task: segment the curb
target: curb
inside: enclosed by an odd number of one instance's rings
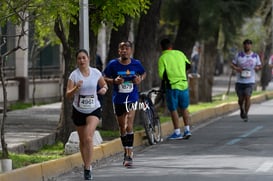
[[[49,180],[69,171],[76,167],[80,167],[82,165],[82,161],[80,153],[76,153],[71,155],[58,159],[36,164],[6,172],[0,174],[0,181],[11,181],[11,177],[13,181],[40,181]],[[232,102],[230,103],[224,103],[213,108],[210,108],[191,114],[191,125],[196,124],[211,118],[217,117],[239,109],[237,102]],[[123,149],[119,138],[106,142],[94,147],[93,162],[103,159],[121,152],[123,151]],[[145,135],[145,130],[135,132],[134,143],[135,147],[147,144],[147,140],[144,139]],[[273,90],[257,96],[251,96],[252,103],[259,103],[269,99],[273,97]],[[161,124],[163,136],[170,134],[173,130],[173,126],[171,121]],[[180,124],[183,126],[183,122],[181,118]]]
[[[55,143],[56,137],[57,136],[56,133],[53,133],[46,135],[43,137],[39,138],[35,140],[27,141],[27,142],[23,144],[13,145],[13,147],[12,148],[8,148],[9,151],[16,153],[25,153],[27,151],[36,151],[42,148],[45,144],[51,145]]]

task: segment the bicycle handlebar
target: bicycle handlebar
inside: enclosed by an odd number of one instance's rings
[[[146,96],[151,97],[149,96],[153,93],[157,93],[155,94],[162,92],[162,90],[161,89],[153,88],[147,91],[144,91],[139,93],[141,97],[142,96]]]

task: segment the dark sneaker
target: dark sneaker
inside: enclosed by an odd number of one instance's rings
[[[124,157],[122,165],[123,164],[124,165],[126,158],[126,153],[124,153]]]
[[[240,116],[243,120],[244,119],[246,118],[246,114],[244,110],[242,109],[240,109]]]
[[[93,179],[92,172],[93,171],[84,169],[84,179],[87,180],[92,180]]]
[[[248,115],[246,113],[243,119],[245,121],[243,122],[248,122]]]
[[[183,139],[189,139],[191,136],[192,135],[190,131],[189,130],[185,130],[184,132]]]
[[[125,168],[126,167],[128,167],[132,166],[133,162],[133,160],[130,156],[126,156],[124,163]]]

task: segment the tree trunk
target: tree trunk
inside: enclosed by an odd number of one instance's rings
[[[69,137],[71,132],[75,130],[75,127],[72,121],[71,117],[72,109],[71,104],[71,100],[69,100],[65,97],[67,85],[68,77],[70,73],[75,67],[75,62],[76,62],[72,52],[75,54],[76,51],[79,47],[79,38],[78,40],[79,34],[79,26],[78,24],[74,25],[73,23],[70,23],[69,33],[69,37],[67,41],[62,23],[62,21],[59,17],[57,20],[56,18],[55,24],[54,31],[61,41],[63,48],[63,54],[65,62],[64,64],[63,87],[63,97],[62,108],[59,123],[57,129],[58,136],[56,137],[60,140],[65,144],[67,141]]]
[[[212,89],[214,76],[215,66],[217,51],[216,49],[217,45],[216,41],[209,41],[211,42],[207,42],[203,45],[202,50],[200,62],[200,70],[199,89],[199,100],[202,102],[211,102],[212,100]]]
[[[94,32],[91,27],[93,22],[94,22],[92,18],[89,18],[89,45],[90,45],[89,47],[90,51],[89,49],[90,59],[90,66],[95,67],[96,67],[96,62],[97,46],[97,38],[98,38],[97,36],[98,32]],[[91,8],[90,9],[89,7],[89,13],[91,14],[96,12],[94,12],[95,10]]]
[[[153,87],[159,87],[161,82],[158,75],[157,63],[160,51],[156,48],[159,47],[158,35],[159,25],[160,14],[161,0],[151,0],[152,3],[149,10],[148,10],[147,14],[143,14],[140,19],[138,26],[138,31],[135,46],[135,50],[134,57],[139,60],[140,60],[147,74],[146,78],[139,86],[139,91],[145,91],[150,89]],[[138,110],[136,113],[134,124],[136,125],[140,125],[142,124],[141,120],[143,120],[144,116],[143,112]]]
[[[7,115],[7,94],[5,82],[4,71],[4,61],[2,56],[0,56],[0,80],[2,85],[3,93],[3,114],[1,122],[1,138],[2,154],[1,158],[7,158],[9,157],[7,144],[5,140],[5,123]]]
[[[272,71],[268,64],[268,61],[271,55],[270,53],[271,51],[272,43],[270,43],[266,45],[264,54],[264,58],[265,59],[261,60],[263,64],[263,67],[261,71],[261,77],[260,82],[262,89],[262,90],[266,90],[266,88],[271,80],[272,78]]]
[[[131,18],[127,17],[126,18],[125,23],[116,30],[112,29],[111,34],[110,43],[110,47],[107,58],[107,63],[111,60],[119,56],[118,53],[118,44],[122,41],[128,40],[131,24]],[[104,96],[103,98],[102,111],[103,109],[102,118],[102,129],[109,130],[118,130],[118,126],[116,122],[115,116],[113,111],[112,96],[112,87],[110,84],[107,92]]]
[[[199,39],[198,35],[199,29],[199,10],[197,7],[198,4],[193,0],[183,0],[185,1],[181,1],[181,5],[180,6],[184,8],[182,9],[187,9],[187,11],[180,10],[180,17],[179,24],[176,37],[175,38],[174,44],[174,48],[183,51],[184,54],[190,59],[192,51],[193,46],[198,39]]]
[[[138,31],[135,46],[135,51],[134,56],[135,58],[140,60],[146,71],[147,75],[146,79],[144,80],[140,86],[140,90],[146,90],[151,89],[151,88],[156,86],[160,86],[160,80],[158,75],[157,64],[158,59],[159,55],[160,52],[159,52],[157,47],[159,47],[158,35],[160,14],[161,0],[151,0],[152,3],[147,13],[141,16],[138,27]]]
[[[89,48],[90,64],[91,67],[96,67],[96,60],[97,44],[97,37],[95,33],[90,29],[89,34],[89,42],[90,48]]]

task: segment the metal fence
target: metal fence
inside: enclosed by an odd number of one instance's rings
[[[44,66],[40,67],[29,67],[28,70],[28,77],[31,78],[36,77],[34,78],[45,79],[59,78],[62,76],[62,72],[59,66]],[[13,79],[16,77],[15,72],[15,67],[4,67],[4,75],[6,79]]]

